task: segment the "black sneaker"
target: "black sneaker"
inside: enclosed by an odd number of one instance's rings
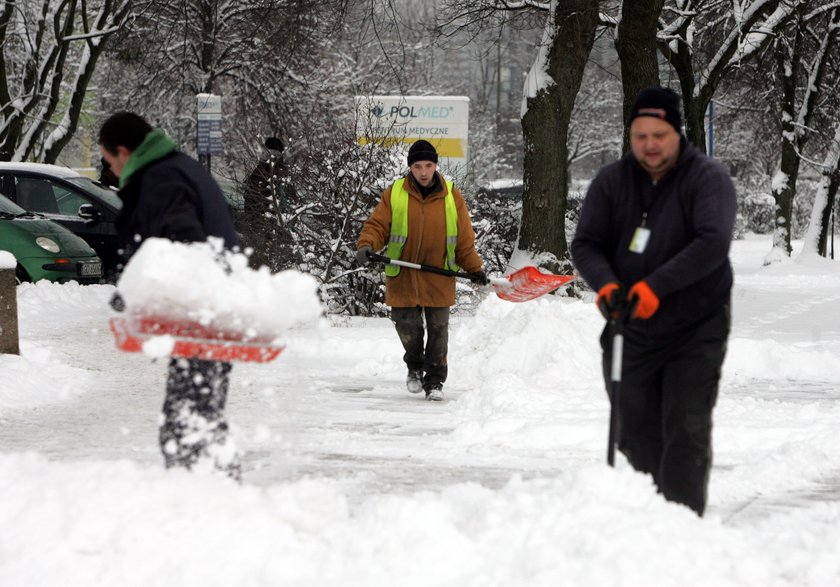
[[[406,386],[409,392],[415,394],[423,391],[423,370],[417,370],[409,369],[408,372],[406,382]]]
[[[444,398],[441,384],[431,384],[425,391],[426,399],[430,401],[442,401]]]

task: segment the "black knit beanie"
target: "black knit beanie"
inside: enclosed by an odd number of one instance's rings
[[[642,116],[649,116],[661,119],[671,124],[678,133],[682,133],[682,123],[679,96],[673,91],[667,88],[657,86],[644,89],[639,93],[634,102],[629,115],[628,126],[632,123],[635,118]]]
[[[421,139],[412,144],[409,150],[407,160],[409,166],[418,161],[430,161],[436,163],[438,162],[438,155],[433,145],[427,141]]]

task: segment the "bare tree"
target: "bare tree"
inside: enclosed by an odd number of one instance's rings
[[[0,8],[0,128],[0,160],[22,160],[31,159],[52,163],[71,139],[78,126],[87,90],[107,40],[123,28],[129,9],[130,0],[43,0],[24,2],[3,2]]]
[[[250,156],[262,141],[258,137],[276,133],[294,125],[300,115],[296,93],[310,91],[311,86],[327,82],[318,70],[332,50],[335,45],[332,30],[344,13],[344,0],[317,0],[310,2],[293,0],[134,0],[131,25],[110,52],[109,68],[101,83],[108,91],[104,104],[107,109],[128,108],[140,111],[171,132],[182,145],[191,143],[195,135],[195,95],[199,93],[222,94],[225,119],[224,137],[235,154],[247,143]]]
[[[805,14],[816,3],[804,2],[798,8],[788,25],[779,36],[775,44],[776,74],[780,90],[781,148],[780,162],[771,187],[776,209],[773,245],[764,262],[770,264],[790,255],[793,220],[793,205],[797,190],[797,182],[807,143],[813,134],[812,124],[821,100],[822,93],[826,91],[826,78],[840,29],[840,10],[836,8],[829,12],[821,12],[819,18]]]
[[[585,68],[601,18],[599,0],[542,1],[538,0],[472,0],[465,2],[448,2],[440,26],[443,31],[480,30],[501,23],[510,14],[520,12],[543,12],[545,20],[536,58],[526,79],[522,104],[521,117],[524,140],[524,178],[523,211],[518,247],[550,270],[568,270],[568,248],[565,231],[565,217],[569,180],[568,160],[570,120]]]
[[[798,5],[807,0],[668,0],[663,7],[658,36],[659,47],[678,77],[684,104],[687,138],[699,149],[706,151],[705,118],[709,103],[727,75],[749,60],[770,43],[778,31],[793,15]]]

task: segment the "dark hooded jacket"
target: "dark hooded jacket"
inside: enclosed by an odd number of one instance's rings
[[[660,300],[660,308],[650,319],[632,321],[627,327],[655,338],[677,333],[700,323],[729,302],[733,278],[728,253],[732,237],[736,211],[736,195],[729,174],[719,163],[701,153],[683,138],[677,165],[655,184],[630,152],[619,161],[603,168],[590,185],[572,246],[573,261],[579,272],[596,291],[609,282],[619,282],[627,290],[640,280],[645,280]],[[646,227],[650,229],[650,239],[643,253],[629,251],[629,244],[646,211]]]
[[[176,149],[175,143],[159,128],[149,133],[143,143],[134,151],[120,177],[120,196],[123,201],[123,208],[117,222],[117,228],[124,250],[124,256],[127,260],[147,237],[159,237],[182,242],[196,242],[206,240],[208,236],[221,237],[228,249],[238,246],[239,242],[223,192],[207,170],[198,162]]]

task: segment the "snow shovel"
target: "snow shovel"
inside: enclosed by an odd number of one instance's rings
[[[144,352],[144,345],[155,345],[146,347],[152,354],[217,361],[237,361],[267,363],[275,359],[283,350],[285,346],[275,344],[269,337],[250,337],[240,332],[219,329],[194,322],[178,321],[171,318],[148,316],[120,317],[110,317],[110,327],[114,335],[117,347],[124,352]],[[154,341],[155,337],[162,337]]]
[[[499,298],[513,302],[523,302],[535,299],[575,280],[577,276],[571,275],[559,275],[547,274],[532,266],[526,266],[503,278],[492,278],[490,282]],[[368,258],[373,261],[460,278],[468,279],[475,282],[480,279],[476,276],[468,273],[453,271],[437,267],[392,259],[386,256],[368,252]]]

